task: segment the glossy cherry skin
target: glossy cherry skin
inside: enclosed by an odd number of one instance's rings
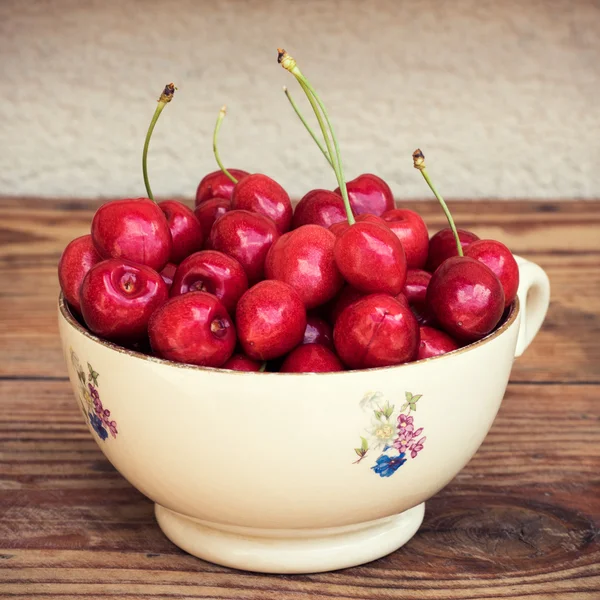
[[[345,280],[356,289],[365,293],[388,293],[392,295],[396,295],[401,292],[405,284],[407,268],[405,255],[400,241],[392,231],[388,228],[372,222],[358,222],[351,226],[339,236],[335,244],[334,253],[336,263]]]
[[[392,191],[386,182],[374,174],[363,174],[346,183],[346,186],[351,207],[354,214],[359,215],[364,213],[368,213],[380,216],[385,212],[394,209],[395,205]],[[339,186],[334,192],[340,194]]]
[[[408,269],[423,268],[427,260],[429,248],[429,236],[427,227],[419,214],[414,211],[407,209],[393,209],[382,214],[381,217],[401,241],[406,257]]]
[[[267,254],[272,244],[279,238],[279,234],[273,221],[261,214],[244,210],[231,210],[216,220],[212,228],[210,236],[210,244],[212,249],[220,251],[233,257],[241,264],[247,275],[250,286],[251,285],[264,278],[264,265]]]
[[[224,253],[212,250],[203,250],[188,257],[178,266],[170,291],[170,296],[173,297],[194,291],[203,291],[215,295],[222,303],[229,313],[233,315],[238,301],[248,288],[248,281],[245,271],[238,261]]]
[[[427,326],[420,326],[420,342],[417,356],[417,360],[438,356],[450,352],[459,348],[459,344],[451,337],[445,333],[435,328]]]
[[[342,289],[338,295],[331,303],[329,317],[329,321],[334,326],[337,319],[344,309],[366,295],[368,295],[347,284]]]
[[[95,248],[92,241],[91,235],[84,235],[73,240],[67,245],[62,254],[58,266],[58,276],[61,289],[70,307],[75,310],[78,314],[81,314],[81,307],[79,297],[81,285],[85,276],[90,269],[102,260]]]
[[[309,314],[307,317],[307,322],[302,343],[303,344],[319,344],[327,347],[333,350],[333,329],[325,320],[315,315]]]
[[[245,354],[254,359],[263,361],[273,359],[284,355],[302,342],[306,326],[306,312],[303,302],[294,288],[286,283],[274,280],[266,280],[257,284],[246,292],[238,303],[236,311],[236,321],[240,343]]]
[[[216,197],[229,199],[230,201],[235,185],[221,170],[217,170],[208,174],[202,178],[198,186],[196,193],[195,205],[197,206],[205,201]],[[235,179],[240,180],[250,173],[239,169],[227,169]]]
[[[213,225],[216,220],[231,209],[231,200],[223,198],[212,198],[205,201],[196,207],[194,213],[201,225],[206,246]]]
[[[236,341],[235,328],[224,306],[214,295],[199,291],[174,297],[156,311],[150,319],[148,330],[151,347],[156,356],[169,360],[189,364],[212,367],[220,367],[229,359],[235,349]]]
[[[427,289],[427,304],[444,331],[460,341],[475,341],[490,333],[496,326],[503,314],[505,305],[503,288],[498,278],[486,265],[472,258],[459,256],[447,259],[434,273]]]
[[[383,226],[389,228],[387,223],[380,217],[370,214],[366,213],[356,217],[355,221],[358,223],[366,222],[375,223]],[[334,224],[329,227],[329,229],[336,237],[340,237],[350,226],[347,220],[345,220]]]
[[[261,363],[252,359],[251,359],[243,354],[234,354],[222,366],[223,369],[248,372],[259,372],[261,367]]]
[[[246,210],[262,214],[274,222],[280,234],[286,232],[290,229],[293,213],[290,197],[282,186],[264,174],[251,174],[238,181],[233,191],[231,203],[232,210]]]
[[[111,201],[101,206],[94,215],[91,227],[92,240],[97,251],[104,258],[120,258],[148,266],[157,271],[162,270],[171,256],[172,240],[167,219],[158,205],[148,198],[139,198]]]
[[[426,300],[427,289],[432,276],[429,272],[419,269],[409,269],[407,273],[407,278],[403,292],[410,306],[412,311],[420,325],[435,325],[435,318],[427,305]]]
[[[297,204],[294,211],[292,223],[292,229],[295,229],[303,225],[312,224],[320,225],[327,228],[336,223],[346,221],[347,217],[343,201],[340,195],[332,191],[321,189],[315,189],[308,192]]]
[[[141,341],[145,338],[149,320],[154,311],[168,300],[168,289],[160,274],[148,267],[120,259],[108,259],[93,266],[83,280],[80,292],[81,309],[85,323],[92,332],[103,338],[117,343],[128,344]]]
[[[429,253],[425,269],[432,273],[448,258],[458,255],[456,244],[451,228],[445,228],[436,233],[431,239],[429,243]],[[465,249],[473,242],[479,239],[477,235],[467,230],[457,229],[458,236],[464,253]]]
[[[177,269],[177,265],[172,263],[167,263],[163,269],[161,270],[160,274],[167,286],[169,290],[170,289]]]
[[[281,373],[303,373],[334,372],[343,371],[344,367],[341,362],[332,350],[319,344],[312,343],[299,346],[290,352],[284,361],[280,369]]]
[[[268,252],[265,264],[265,275],[267,279],[275,279],[286,282],[296,289],[307,309],[321,305],[334,297],[342,287],[344,282],[334,258],[334,247],[336,243],[336,237],[330,231],[319,225],[306,225],[285,234],[275,241]]]
[[[464,252],[465,256],[473,258],[483,263],[495,273],[503,287],[505,298],[505,307],[508,307],[514,300],[517,294],[519,283],[519,267],[512,253],[505,245],[498,241],[492,240],[477,240],[469,245]]]
[[[349,368],[358,369],[396,365],[411,361],[416,357],[419,343],[419,326],[409,307],[387,294],[373,294],[364,297],[346,308],[339,316],[334,327],[334,344],[338,355]]]
[[[169,261],[173,263],[178,264],[186,257],[202,248],[204,239],[203,231],[200,223],[192,210],[182,203],[174,200],[168,200],[159,203],[158,205],[165,215],[168,224],[172,239],[172,247]]]

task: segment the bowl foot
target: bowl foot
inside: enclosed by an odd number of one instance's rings
[[[175,544],[187,552],[202,559],[225,566],[249,571],[284,574],[324,572],[359,565],[382,557],[399,548],[412,538],[422,523],[424,512],[424,502],[402,513],[373,521],[348,526],[318,529],[286,530],[257,529],[224,525],[188,517],[159,505],[155,507],[157,521],[164,534]]]

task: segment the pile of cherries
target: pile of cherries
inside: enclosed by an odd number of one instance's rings
[[[71,241],[62,254],[58,270],[61,288],[73,314],[94,334],[119,345],[173,361],[233,370],[296,372],[327,372],[389,366],[440,355],[485,337],[499,325],[516,297],[519,269],[509,249],[498,241],[479,239],[472,231],[456,230],[448,212],[450,226],[429,238],[427,227],[417,212],[396,207],[389,186],[377,175],[363,174],[345,184],[334,146],[335,136],[329,124],[327,148],[321,147],[341,184],[335,191],[311,189],[294,208],[284,188],[267,175],[223,168],[204,176],[197,189],[194,211],[175,199],[154,203],[148,183],[148,198],[116,200],[102,205],[93,217],[90,234]],[[286,53],[279,61],[298,79],[296,63]],[[422,154],[418,150],[413,159],[429,184]]]

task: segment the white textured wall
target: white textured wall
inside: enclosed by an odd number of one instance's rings
[[[172,79],[180,89],[163,114],[151,146],[151,179],[156,195],[192,195],[199,178],[214,167],[211,151],[211,132],[219,107],[226,102],[230,111],[222,130],[221,153],[228,165],[268,173],[297,197],[314,186],[335,187],[333,174],[294,116],[280,88],[286,83],[306,105],[292,77],[276,64],[276,46],[286,47],[324,98],[337,129],[347,174],[373,171],[388,180],[399,197],[426,197],[425,184],[412,166],[411,151],[422,146],[438,186],[448,197],[600,197],[600,3],[596,0],[431,0],[263,1],[121,0],[0,0],[0,71],[4,102],[0,123],[0,194],[82,196],[144,195],[139,158],[144,134],[162,86]]]

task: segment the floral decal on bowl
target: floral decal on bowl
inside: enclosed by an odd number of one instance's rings
[[[103,406],[98,390],[99,385],[98,381],[99,373],[94,370],[90,363],[87,363],[87,374],[81,366],[79,359],[71,347],[70,352],[71,362],[78,376],[78,380],[79,388],[76,396],[85,419],[91,426],[100,439],[104,441],[108,439],[109,434],[115,439],[118,433],[116,421],[110,419],[111,412]]]
[[[361,437],[361,446],[354,449],[359,458],[354,464],[360,463],[369,453],[378,455],[371,469],[381,477],[391,477],[409,458],[414,460],[423,449],[426,437],[422,435],[424,427],[416,428],[412,412],[416,411],[418,402],[422,396],[406,392],[405,397],[405,402],[398,408],[383,397],[382,392],[367,392],[360,403],[360,407],[371,415],[371,423],[366,431],[366,435]]]

